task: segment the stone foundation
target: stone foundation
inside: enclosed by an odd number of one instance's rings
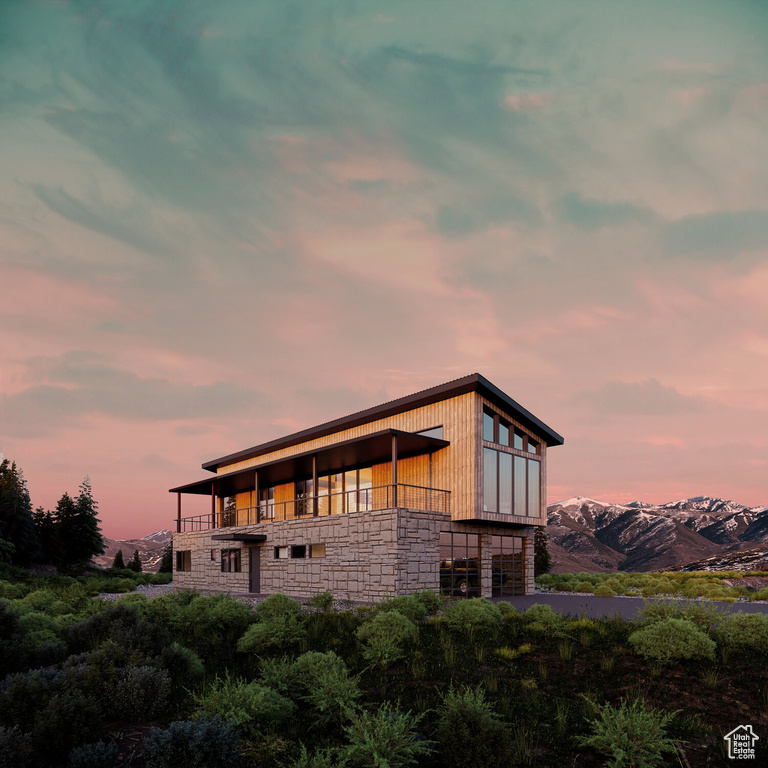
[[[449,514],[403,509],[386,509],[333,516],[268,522],[262,524],[174,534],[174,551],[191,550],[191,571],[174,571],[174,583],[179,586],[242,593],[249,592],[249,567],[253,549],[258,546],[260,559],[260,593],[267,594],[279,592],[295,597],[307,597],[327,589],[338,598],[356,601],[370,601],[423,589],[439,591],[439,531],[451,531],[481,534],[481,594],[491,597],[491,567],[490,536],[494,534],[510,534],[526,538],[526,593],[533,593],[533,527],[515,528],[452,522]],[[308,548],[314,544],[325,544],[325,557],[279,559],[275,557],[275,547],[304,545]],[[241,549],[241,572],[225,573],[221,571],[221,548]],[[241,542],[213,541],[212,536],[233,533],[263,534],[267,540],[257,545]]]

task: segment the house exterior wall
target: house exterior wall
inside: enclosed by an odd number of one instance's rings
[[[447,514],[403,509],[387,509],[303,520],[290,520],[178,534],[174,535],[174,551],[192,550],[192,571],[174,572],[174,583],[179,586],[220,591],[249,592],[249,561],[253,547],[234,542],[216,541],[211,537],[231,532],[263,534],[268,538],[260,546],[260,584],[262,593],[281,592],[293,597],[307,597],[327,589],[340,599],[367,601],[424,589],[439,591],[440,564],[439,533],[446,531],[481,534],[482,596],[491,597],[491,554],[490,537],[494,534],[519,536],[526,539],[526,585],[533,585],[533,529],[454,523]],[[274,547],[325,544],[325,558],[275,559]],[[220,549],[241,548],[241,573],[221,573]]]

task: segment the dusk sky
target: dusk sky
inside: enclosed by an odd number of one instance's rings
[[[0,452],[23,468],[34,506],[50,508],[89,474],[106,536],[136,538],[173,524],[175,500],[168,488],[205,477],[201,462],[478,371],[566,438],[549,453],[549,502],[580,494],[608,501],[664,502],[704,493],[751,505],[768,504],[768,2],[437,2],[79,1],[3,0],[0,11]]]

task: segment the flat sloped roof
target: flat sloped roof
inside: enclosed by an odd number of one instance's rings
[[[415,393],[284,437],[203,463],[202,468],[215,473],[220,466],[249,459],[343,430],[464,394],[475,390],[546,442],[548,446],[562,445],[565,439],[477,372],[468,376]]]

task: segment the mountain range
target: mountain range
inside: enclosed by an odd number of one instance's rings
[[[704,496],[699,496],[659,505],[636,501],[626,504],[616,504],[579,496],[549,505],[547,533],[554,572],[645,571],[668,569],[751,570],[768,569],[768,506],[748,507],[737,502]]]
[[[93,562],[100,567],[107,568],[111,566],[118,549],[122,550],[124,562],[127,564],[133,557],[135,551],[138,550],[143,572],[157,572],[160,566],[165,549],[172,536],[172,532],[167,529],[162,529],[139,539],[121,540],[103,537],[105,548],[104,553],[93,558]]]

